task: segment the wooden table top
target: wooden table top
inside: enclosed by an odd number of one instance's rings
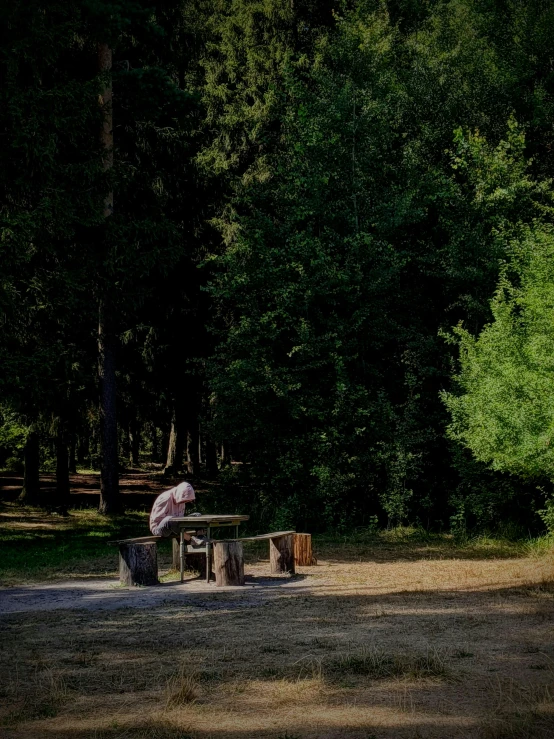
[[[224,514],[220,515],[212,514],[203,514],[198,516],[194,516],[172,517],[173,522],[190,524],[199,523],[209,524],[218,522],[221,523],[227,523],[247,521],[249,520],[249,515],[240,515]]]

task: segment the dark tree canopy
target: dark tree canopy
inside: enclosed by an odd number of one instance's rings
[[[307,0],[184,0],[172,2],[78,0],[54,3],[11,3],[0,11],[0,227],[2,336],[0,342],[2,431],[0,454],[20,461],[40,444],[43,469],[57,460],[62,491],[66,464],[108,465],[104,511],[118,508],[117,467],[150,461],[168,474],[184,469],[195,478],[221,476],[214,491],[219,506],[240,506],[281,529],[296,525],[316,530],[359,522],[490,525],[514,516],[520,524],[535,526],[542,493],[523,471],[548,434],[525,403],[537,376],[522,371],[517,388],[526,447],[509,442],[510,465],[485,446],[498,436],[472,415],[491,380],[516,353],[514,328],[527,300],[548,302],[550,273],[520,255],[545,252],[552,216],[554,81],[550,63],[554,4],[537,0],[352,0],[336,3]],[[487,410],[487,420],[509,416],[515,399],[497,395],[508,411]],[[459,324],[463,354],[448,335]]]

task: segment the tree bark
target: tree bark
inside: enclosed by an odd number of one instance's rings
[[[282,574],[286,573],[295,574],[294,547],[294,534],[288,534],[270,539],[270,570],[272,574]]]
[[[116,355],[117,341],[114,329],[114,309],[113,302],[106,287],[102,285],[99,303],[99,322],[98,337],[99,359],[100,400],[101,454],[101,490],[99,512],[106,514],[113,513],[120,509],[118,465],[118,443],[116,405]],[[113,167],[113,121],[112,98],[112,49],[104,42],[99,42],[98,47],[98,71],[103,77],[103,89],[98,101],[102,110],[102,122],[100,137],[103,153],[103,164],[105,172],[110,172]],[[103,213],[106,222],[113,213],[113,191],[109,191],[104,199]]]
[[[189,427],[187,435],[187,446],[188,468],[189,475],[199,475],[199,430],[196,417]]]
[[[165,474],[177,474],[182,467],[185,444],[185,439],[186,429],[183,422],[184,414],[184,410],[180,403],[176,402],[172,415],[171,428],[168,446],[168,450],[165,469]]]
[[[240,586],[244,585],[244,564],[243,547],[242,542],[234,541],[220,541],[214,543],[213,551],[214,553],[214,566],[216,582],[216,586]]]
[[[120,582],[128,586],[135,585],[158,585],[157,546],[155,542],[151,543],[121,544],[119,550],[120,555],[119,560],[119,566]]]
[[[159,459],[158,448],[158,438],[157,429],[155,425],[156,424],[152,424],[150,433],[151,433],[151,463],[157,463]]]
[[[76,434],[74,429],[71,429],[69,437],[69,472],[75,474],[77,471],[77,441]]]
[[[178,430],[176,409],[174,408],[172,413],[171,426],[168,444],[167,454],[164,474],[169,475],[175,474],[176,470],[176,465],[178,446]]]
[[[90,459],[89,438],[87,432],[88,430],[83,432],[82,427],[78,438],[77,451],[77,463],[83,466],[88,459],[90,466]]]
[[[130,432],[129,429],[129,423],[126,414],[122,414],[120,413],[118,423],[119,449],[119,456],[125,461],[125,465],[131,461]]]
[[[22,491],[19,497],[20,501],[28,505],[38,505],[40,498],[40,481],[39,477],[40,465],[40,454],[39,435],[35,427],[32,425],[27,435],[24,451],[24,479]]]
[[[130,461],[132,466],[137,467],[140,461],[140,444],[141,440],[140,425],[136,417],[132,417],[129,424]]]
[[[294,554],[295,564],[298,566],[311,566],[316,564],[312,551],[312,543],[311,534],[297,533],[294,536]]]
[[[69,454],[67,439],[67,433],[62,421],[60,420],[56,436],[56,486],[55,505],[63,515],[67,514],[70,502]]]
[[[116,407],[116,337],[111,325],[111,312],[109,302],[105,299],[100,302],[98,339],[99,353],[100,403],[101,459],[101,483],[99,512],[105,514],[115,513],[121,509],[119,490],[118,451],[118,441]]]

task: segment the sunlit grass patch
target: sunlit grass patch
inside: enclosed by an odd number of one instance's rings
[[[72,510],[69,516],[64,517],[36,508],[23,507],[13,503],[2,503],[0,511],[1,584],[8,585],[63,577],[84,576],[115,576],[117,572],[117,547],[108,546],[109,540],[144,535],[148,533],[148,514],[132,510],[121,516],[106,517],[90,509]],[[168,557],[171,545],[164,542],[159,547],[159,552]]]
[[[190,665],[183,664],[177,672],[167,680],[165,693],[166,697],[166,707],[176,707],[197,702],[199,695],[199,689],[196,672]]]

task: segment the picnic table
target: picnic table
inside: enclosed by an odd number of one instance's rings
[[[204,514],[200,515],[193,515],[173,518],[172,522],[178,525],[180,534],[179,541],[180,571],[180,579],[182,583],[184,579],[184,570],[185,552],[190,553],[206,553],[206,581],[209,582],[211,569],[212,549],[211,533],[213,529],[226,527],[230,527],[234,528],[234,534],[233,539],[238,539],[238,531],[240,523],[249,520],[249,515],[244,515],[226,514],[222,515],[210,514]],[[184,534],[187,529],[193,528],[198,529],[205,529],[207,540],[205,547],[200,547],[189,545],[185,546]]]

